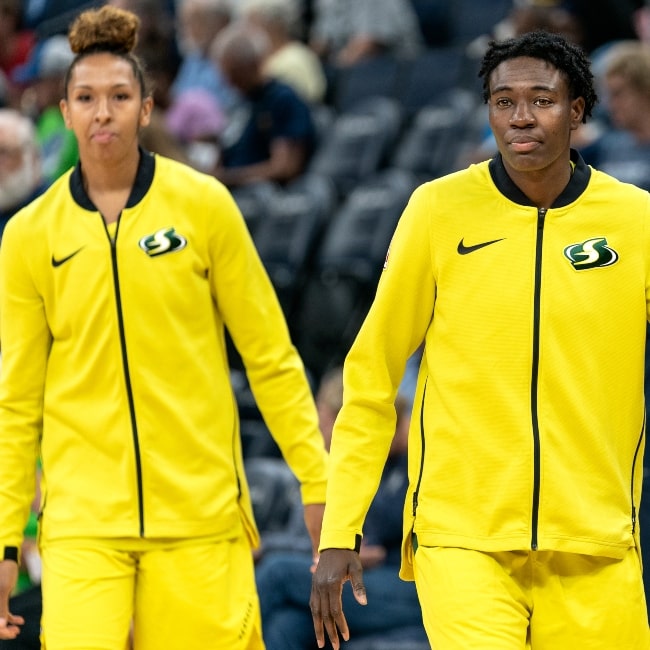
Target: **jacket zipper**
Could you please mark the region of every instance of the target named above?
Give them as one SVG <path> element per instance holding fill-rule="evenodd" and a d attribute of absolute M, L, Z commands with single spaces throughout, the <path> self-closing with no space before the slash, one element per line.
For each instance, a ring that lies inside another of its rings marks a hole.
<path fill-rule="evenodd" d="M 144 512 L 142 478 L 142 469 L 140 448 L 132 385 L 131 383 L 126 341 L 120 289 L 116 245 L 120 222 L 121 213 L 116 224 L 115 237 L 111 237 L 104 221 L 104 225 L 111 247 L 111 259 L 116 302 L 121 351 L 130 416 L 134 447 L 138 496 L 139 526 L 139 536 L 144 537 Z"/>
<path fill-rule="evenodd" d="M 412 501 L 412 513 L 415 517 L 418 504 L 418 496 L 423 474 L 425 447 L 424 414 L 424 408 L 427 385 L 428 379 L 425 381 L 421 403 L 420 414 L 420 428 L 421 446 L 420 467 L 416 487 L 413 494 Z"/>
<path fill-rule="evenodd" d="M 540 333 L 541 276 L 542 266 L 542 249 L 546 208 L 538 208 L 535 266 L 534 297 L 533 330 L 533 347 L 531 385 L 531 409 L 533 444 L 533 488 L 531 526 L 531 550 L 537 550 L 538 544 L 538 524 L 539 512 L 541 463 L 538 409 L 538 389 Z"/>
<path fill-rule="evenodd" d="M 637 462 L 642 442 L 644 438 L 646 425 L 646 418 L 644 414 L 644 419 L 641 433 L 638 440 L 633 459 L 632 468 L 630 489 L 631 505 L 631 512 L 632 534 L 634 534 L 636 530 L 637 513 L 634 495 L 634 487 Z M 643 466 L 640 470 L 643 471 Z"/>

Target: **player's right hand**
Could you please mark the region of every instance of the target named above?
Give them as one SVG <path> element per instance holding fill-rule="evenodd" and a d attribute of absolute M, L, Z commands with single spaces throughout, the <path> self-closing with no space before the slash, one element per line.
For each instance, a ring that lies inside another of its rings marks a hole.
<path fill-rule="evenodd" d="M 17 637 L 20 632 L 20 626 L 25 622 L 22 617 L 14 615 L 9 612 L 9 599 L 17 582 L 18 574 L 18 566 L 16 562 L 12 560 L 2 560 L 0 563 L 0 639 L 13 639 Z"/>

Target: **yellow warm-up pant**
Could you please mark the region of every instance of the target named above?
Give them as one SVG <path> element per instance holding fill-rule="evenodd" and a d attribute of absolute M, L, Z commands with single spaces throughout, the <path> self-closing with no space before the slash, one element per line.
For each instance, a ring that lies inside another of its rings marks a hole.
<path fill-rule="evenodd" d="M 555 552 L 511 552 L 485 553 L 466 549 L 418 546 L 414 558 L 415 578 L 425 626 L 430 643 L 435 650 L 601 650 L 650 650 L 650 640 L 640 561 L 636 548 L 630 548 L 623 560 Z"/>
<path fill-rule="evenodd" d="M 134 650 L 263 650 L 259 605 L 255 584 L 251 548 L 244 538 L 233 540 L 118 540 L 76 539 L 43 544 L 41 550 L 43 565 L 42 587 L 43 597 L 42 640 L 44 650 L 124 650 L 132 645 L 129 637 L 131 629 Z"/>

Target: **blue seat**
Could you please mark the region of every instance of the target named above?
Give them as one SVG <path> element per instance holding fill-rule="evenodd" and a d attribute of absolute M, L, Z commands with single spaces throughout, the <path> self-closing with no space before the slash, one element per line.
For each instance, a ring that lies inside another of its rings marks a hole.
<path fill-rule="evenodd" d="M 341 197 L 345 196 L 364 179 L 384 166 L 392 147 L 396 142 L 403 124 L 403 110 L 399 101 L 393 98 L 376 96 L 364 99 L 338 115 L 324 136 L 311 161 L 307 171 L 330 178 L 336 187 Z"/>
<path fill-rule="evenodd" d="M 492 33 L 494 26 L 510 12 L 513 6 L 513 0 L 454 0 L 451 19 L 451 41 L 463 47 L 479 36 Z"/>
<path fill-rule="evenodd" d="M 415 114 L 396 146 L 391 163 L 396 167 L 408 170 L 417 175 L 421 181 L 430 180 L 455 170 L 462 148 L 473 131 L 471 125 L 471 117 L 475 110 L 477 100 L 470 91 L 455 89 L 437 103 L 423 106 Z"/>
<path fill-rule="evenodd" d="M 410 61 L 405 61 L 402 65 L 399 85 L 396 92 L 408 118 L 421 108 L 426 105 L 434 103 L 451 90 L 462 85 L 464 77 L 465 55 L 463 48 L 456 45 L 450 45 L 427 49 L 416 58 Z"/>
<path fill-rule="evenodd" d="M 370 306 L 396 224 L 417 182 L 415 176 L 405 170 L 387 168 L 372 175 L 352 191 L 336 211 L 326 229 L 316 253 L 312 268 L 293 318 L 294 339 L 306 365 L 317 378 L 328 369 L 342 362 Z"/>
<path fill-rule="evenodd" d="M 388 97 L 395 97 L 399 82 L 401 71 L 401 61 L 388 53 L 363 60 L 353 65 L 337 68 L 333 72 L 331 95 L 331 103 L 338 112 L 346 111 L 362 100 L 375 96 Z"/>
<path fill-rule="evenodd" d="M 286 317 L 289 319 L 296 300 L 304 284 L 313 251 L 334 203 L 335 189 L 331 181 L 325 177 L 309 174 L 299 179 L 283 190 L 276 193 L 272 202 L 267 207 L 267 213 L 257 226 L 253 235 L 258 252 L 275 289 Z"/>

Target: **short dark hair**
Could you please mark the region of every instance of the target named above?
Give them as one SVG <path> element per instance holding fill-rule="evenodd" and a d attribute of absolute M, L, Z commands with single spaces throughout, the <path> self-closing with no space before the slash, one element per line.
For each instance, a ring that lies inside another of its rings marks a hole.
<path fill-rule="evenodd" d="M 582 96 L 585 102 L 583 122 L 592 115 L 592 110 L 598 100 L 588 57 L 581 48 L 557 34 L 541 31 L 532 31 L 518 37 L 490 43 L 481 63 L 479 75 L 483 80 L 483 99 L 487 103 L 490 97 L 489 78 L 494 69 L 504 61 L 520 57 L 529 57 L 544 60 L 565 74 L 568 81 L 571 100 Z"/>

